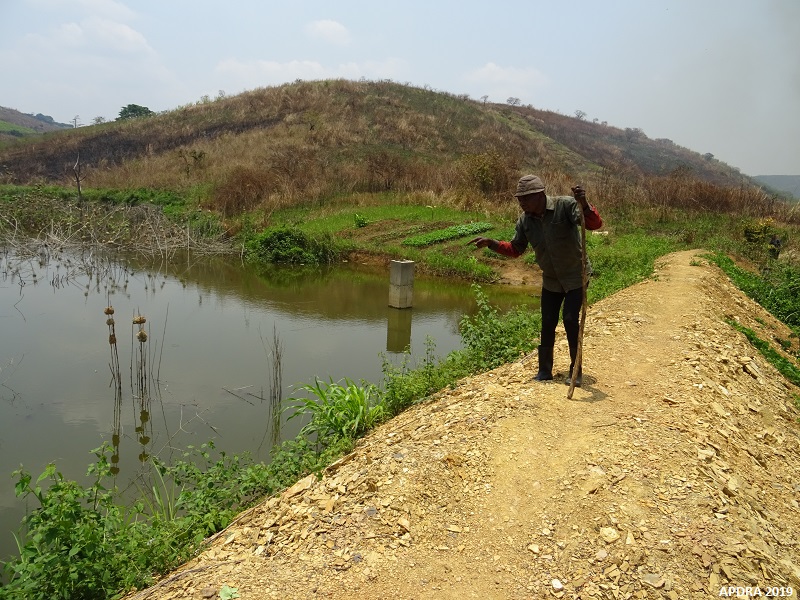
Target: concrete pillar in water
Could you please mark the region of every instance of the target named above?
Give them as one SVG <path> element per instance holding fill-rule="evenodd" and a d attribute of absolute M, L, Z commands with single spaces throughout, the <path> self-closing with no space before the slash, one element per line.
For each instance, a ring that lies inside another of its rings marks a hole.
<path fill-rule="evenodd" d="M 395 308 L 411 308 L 413 297 L 414 261 L 406 260 L 392 260 L 390 263 L 390 279 L 389 306 Z"/>

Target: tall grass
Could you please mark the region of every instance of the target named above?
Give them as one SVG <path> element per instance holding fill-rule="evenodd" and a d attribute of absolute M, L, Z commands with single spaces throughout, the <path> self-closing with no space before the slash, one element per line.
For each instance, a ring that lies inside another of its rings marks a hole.
<path fill-rule="evenodd" d="M 4 181 L 11 183 L 57 183 L 71 189 L 70 169 L 78 152 L 86 168 L 85 189 L 167 190 L 191 199 L 194 206 L 213 210 L 227 220 L 253 211 L 266 215 L 290 206 L 319 206 L 343 195 L 388 193 L 429 194 L 459 210 L 500 209 L 520 174 L 534 170 L 543 177 L 551 194 L 568 193 L 570 186 L 581 182 L 607 209 L 644 207 L 737 213 L 751 216 L 769 214 L 782 221 L 798 222 L 797 211 L 757 187 L 730 167 L 665 141 L 529 107 L 500 105 L 387 81 L 326 80 L 295 83 L 209 99 L 149 118 L 60 131 L 0 147 Z"/>
<path fill-rule="evenodd" d="M 293 411 L 288 419 L 310 416 L 310 420 L 301 429 L 301 435 L 313 439 L 322 444 L 331 439 L 355 440 L 382 420 L 387 415 L 377 389 L 374 385 L 362 381 L 360 386 L 346 377 L 342 384 L 334 381 L 324 382 L 317 380 L 312 384 L 304 384 L 299 389 L 308 393 L 311 397 L 291 397 L 286 402 L 293 402 L 286 408 Z"/>

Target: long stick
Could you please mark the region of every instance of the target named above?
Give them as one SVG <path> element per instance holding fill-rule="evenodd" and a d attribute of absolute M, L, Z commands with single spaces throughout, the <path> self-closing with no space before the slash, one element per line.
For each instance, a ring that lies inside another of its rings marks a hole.
<path fill-rule="evenodd" d="M 583 285 L 582 294 L 582 303 L 579 330 L 578 344 L 576 354 L 575 362 L 572 369 L 570 386 L 567 395 L 567 399 L 572 399 L 578 373 L 580 373 L 582 368 L 582 352 L 583 340 L 587 309 L 587 289 L 588 285 L 587 262 L 586 235 L 585 220 L 582 206 L 580 209 L 581 233 L 582 257 L 582 281 Z"/>

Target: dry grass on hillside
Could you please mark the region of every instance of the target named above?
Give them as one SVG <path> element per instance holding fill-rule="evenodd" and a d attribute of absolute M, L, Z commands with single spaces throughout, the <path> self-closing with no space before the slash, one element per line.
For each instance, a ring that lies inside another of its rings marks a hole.
<path fill-rule="evenodd" d="M 712 210 L 793 221 L 797 215 L 743 178 L 734 169 L 663 140 L 650 140 L 639 130 L 623 130 L 529 107 L 492 104 L 386 81 L 334 81 L 303 82 L 256 90 L 180 108 L 152 117 L 58 132 L 30 141 L 0 147 L 0 182 L 74 184 L 73 166 L 80 155 L 85 187 L 120 189 L 152 188 L 178 191 L 229 218 L 253 209 L 268 214 L 284 206 L 300 203 L 322 204 L 339 197 L 365 193 L 433 194 L 441 203 L 477 211 L 503 205 L 520 174 L 535 171 L 544 178 L 551 193 L 564 194 L 577 182 L 594 190 L 606 205 L 677 207 L 689 210 Z"/>

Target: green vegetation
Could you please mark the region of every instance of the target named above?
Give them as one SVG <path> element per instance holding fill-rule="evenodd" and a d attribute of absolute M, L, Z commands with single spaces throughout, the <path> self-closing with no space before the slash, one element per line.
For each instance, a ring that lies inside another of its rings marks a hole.
<path fill-rule="evenodd" d="M 377 388 L 372 384 L 363 381 L 358 385 L 345 377 L 344 385 L 331 381 L 327 383 L 316 380 L 314 384 L 303 385 L 300 389 L 312 394 L 312 398 L 289 398 L 288 401 L 296 403 L 286 408 L 295 410 L 289 418 L 310 416 L 310 421 L 301 429 L 300 434 L 321 442 L 326 439 L 337 438 L 353 441 L 382 421 L 386 413 Z"/>
<path fill-rule="evenodd" d="M 800 386 L 800 368 L 775 350 L 770 343 L 762 339 L 752 330 L 745 327 L 733 320 L 725 321 L 736 330 L 744 334 L 752 345 L 789 381 L 795 385 Z"/>
<path fill-rule="evenodd" d="M 643 230 L 636 230 L 629 233 L 624 233 L 612 239 L 607 236 L 587 236 L 588 254 L 593 272 L 587 292 L 588 301 L 592 303 L 651 276 L 657 258 L 684 246 L 674 239 L 651 234 Z"/>
<path fill-rule="evenodd" d="M 484 222 L 450 226 L 444 229 L 429 232 L 409 237 L 402 241 L 403 246 L 420 247 L 428 246 L 450 240 L 485 232 L 494 228 L 493 224 Z"/>
<path fill-rule="evenodd" d="M 736 265 L 730 257 L 720 254 L 714 254 L 711 258 L 718 266 L 724 270 L 737 286 L 776 317 L 791 327 L 797 335 L 800 331 L 800 270 L 794 265 L 772 261 L 762 269 L 760 273 L 754 273 Z"/>
<path fill-rule="evenodd" d="M 503 315 L 489 303 L 486 296 L 477 285 L 473 285 L 478 311 L 474 317 L 464 317 L 459 325 L 465 347 L 464 358 L 469 367 L 469 372 L 482 372 L 515 360 L 523 354 L 530 352 L 537 344 L 537 338 L 541 329 L 540 313 L 520 308 L 514 309 Z"/>
<path fill-rule="evenodd" d="M 8 582 L 0 588 L 0 598 L 49 599 L 53 598 L 97 600 L 120 597 L 130 588 L 147 586 L 157 574 L 164 573 L 186 561 L 202 547 L 203 540 L 229 523 L 235 515 L 259 498 L 283 489 L 307 473 L 318 471 L 342 452 L 342 444 L 334 443 L 321 450 L 316 448 L 306 438 L 284 443 L 268 465 L 254 462 L 246 456 L 211 458 L 212 445 L 189 449 L 182 460 L 170 466 L 158 464 L 152 494 L 131 506 L 122 505 L 110 474 L 109 447 L 105 446 L 94 451 L 97 461 L 88 469 L 95 481 L 87 487 L 66 479 L 51 465 L 34 481 L 26 470 L 15 471 L 17 496 L 37 501 L 38 506 L 23 521 L 25 535 L 18 543 L 20 556 L 2 565 Z M 169 495 L 161 482 L 168 482 L 178 494 Z"/>
<path fill-rule="evenodd" d="M 151 116 L 155 114 L 153 111 L 146 107 L 134 104 L 129 104 L 121 109 L 117 120 L 120 121 Z"/>
<path fill-rule="evenodd" d="M 22 137 L 20 136 L 36 134 L 37 132 L 31 128 L 12 124 L 4 121 L 0 121 L 0 134 L 4 134 Z"/>
<path fill-rule="evenodd" d="M 318 237 L 313 237 L 304 233 L 300 229 L 282 226 L 275 228 L 269 229 L 255 236 L 247 241 L 246 248 L 247 258 L 252 261 L 267 263 L 316 265 L 333 263 L 342 253 L 340 246 L 329 233 Z"/>

